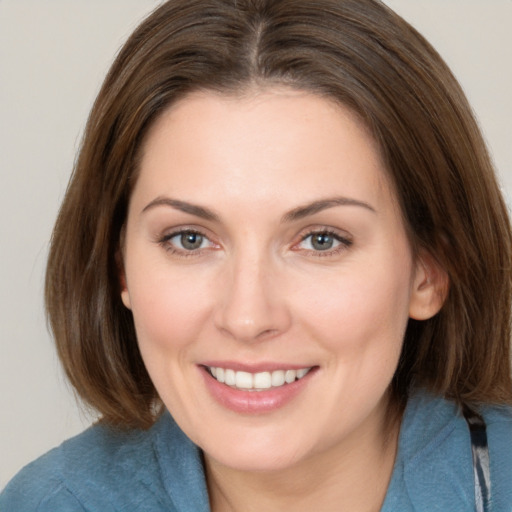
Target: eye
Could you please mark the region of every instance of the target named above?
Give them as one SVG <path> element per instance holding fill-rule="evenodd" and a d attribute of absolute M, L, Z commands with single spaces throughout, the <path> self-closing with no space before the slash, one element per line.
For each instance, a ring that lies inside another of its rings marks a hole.
<path fill-rule="evenodd" d="M 183 230 L 163 236 L 158 242 L 168 251 L 178 253 L 194 253 L 214 246 L 214 244 L 203 234 L 193 230 Z"/>
<path fill-rule="evenodd" d="M 333 232 L 329 231 L 317 231 L 305 235 L 297 246 L 300 249 L 304 249 L 308 251 L 319 252 L 336 252 L 348 247 L 352 244 L 352 241 Z"/>
<path fill-rule="evenodd" d="M 182 249 L 189 251 L 200 249 L 207 245 L 207 239 L 202 235 L 198 233 L 194 232 L 188 231 L 173 236 L 170 240 L 170 242 Z"/>

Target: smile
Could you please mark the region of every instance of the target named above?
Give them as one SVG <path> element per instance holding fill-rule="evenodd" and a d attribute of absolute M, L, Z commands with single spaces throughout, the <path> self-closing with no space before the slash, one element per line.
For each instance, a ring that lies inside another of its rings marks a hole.
<path fill-rule="evenodd" d="M 295 370 L 291 369 L 285 370 L 268 371 L 253 373 L 242 371 L 237 371 L 227 368 L 206 366 L 212 378 L 213 377 L 219 382 L 240 390 L 259 391 L 268 390 L 272 388 L 278 388 L 301 379 L 308 374 L 312 367 L 304 368 Z"/>

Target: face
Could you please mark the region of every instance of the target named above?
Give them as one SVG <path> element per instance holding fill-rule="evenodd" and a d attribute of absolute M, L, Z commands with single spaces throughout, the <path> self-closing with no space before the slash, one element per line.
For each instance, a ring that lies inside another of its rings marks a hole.
<path fill-rule="evenodd" d="M 177 103 L 157 120 L 145 143 L 138 180 L 130 202 L 123 249 L 124 276 L 123 303 L 132 310 L 141 353 L 158 393 L 184 432 L 205 451 L 206 456 L 230 468 L 264 470 L 282 469 L 347 447 L 381 427 L 388 403 L 388 389 L 397 365 L 408 317 L 423 318 L 434 314 L 424 267 L 413 259 L 398 206 L 373 139 L 353 113 L 311 93 L 276 88 L 240 97 L 221 96 L 214 93 L 195 93 Z"/>

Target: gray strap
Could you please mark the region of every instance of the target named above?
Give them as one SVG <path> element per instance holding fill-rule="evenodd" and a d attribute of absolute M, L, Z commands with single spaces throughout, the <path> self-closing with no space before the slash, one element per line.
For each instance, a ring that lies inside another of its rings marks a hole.
<path fill-rule="evenodd" d="M 490 462 L 485 421 L 481 415 L 464 404 L 462 410 L 470 431 L 474 476 L 476 512 L 491 512 L 491 491 L 490 468 Z"/>

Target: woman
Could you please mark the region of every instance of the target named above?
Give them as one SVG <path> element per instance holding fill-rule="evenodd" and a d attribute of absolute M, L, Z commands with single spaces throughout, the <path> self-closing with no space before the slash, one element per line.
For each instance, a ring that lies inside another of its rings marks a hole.
<path fill-rule="evenodd" d="M 180 511 L 277 510 L 368 511 L 507 510 L 512 504 L 512 434 L 510 350 L 510 224 L 485 147 L 460 87 L 434 49 L 413 29 L 381 3 L 371 0 L 174 0 L 159 7 L 131 36 L 113 65 L 94 105 L 76 167 L 56 224 L 47 270 L 46 305 L 59 352 L 68 377 L 83 399 L 102 414 L 102 422 L 28 466 L 9 485 L 0 499 L 1 510 L 175 510 Z"/>

